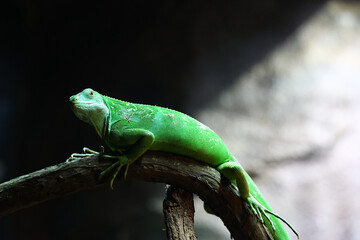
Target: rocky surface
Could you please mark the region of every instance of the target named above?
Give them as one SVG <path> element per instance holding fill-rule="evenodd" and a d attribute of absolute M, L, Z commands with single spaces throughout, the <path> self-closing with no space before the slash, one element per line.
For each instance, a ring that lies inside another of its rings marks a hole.
<path fill-rule="evenodd" d="M 360 239 L 357 230 L 360 226 L 360 175 L 360 150 L 358 146 L 360 139 L 360 4 L 330 1 L 322 9 L 298 29 L 296 33 L 245 74 L 239 76 L 238 81 L 226 90 L 206 108 L 197 115 L 199 119 L 214 129 L 224 140 L 234 154 L 248 171 L 252 173 L 261 190 L 277 212 L 290 221 L 299 232 L 302 239 Z M 222 238 L 230 238 L 225 231 Z M 199 217 L 200 222 L 210 217 Z"/>

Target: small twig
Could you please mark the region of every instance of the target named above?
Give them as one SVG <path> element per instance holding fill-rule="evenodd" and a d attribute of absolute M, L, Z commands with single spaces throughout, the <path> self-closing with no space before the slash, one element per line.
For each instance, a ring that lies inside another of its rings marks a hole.
<path fill-rule="evenodd" d="M 234 186 L 230 184 L 227 180 L 222 178 L 219 172 L 205 164 L 185 157 L 166 153 L 149 151 L 145 154 L 133 164 L 129 168 L 126 180 L 161 182 L 180 187 L 190 192 L 196 193 L 201 199 L 206 201 L 207 205 L 221 218 L 235 240 L 240 239 L 253 239 L 257 240 L 272 239 L 271 235 L 267 230 L 251 213 L 251 211 L 244 207 L 243 203 Z M 105 184 L 109 185 L 109 179 L 98 180 L 99 174 L 112 163 L 110 159 L 100 159 L 97 157 L 91 157 L 65 163 L 61 163 L 11 180 L 0 184 L 0 216 L 6 215 L 24 208 L 30 207 L 39 203 Z M 123 181 L 123 177 L 118 177 L 115 182 L 119 181 Z"/>

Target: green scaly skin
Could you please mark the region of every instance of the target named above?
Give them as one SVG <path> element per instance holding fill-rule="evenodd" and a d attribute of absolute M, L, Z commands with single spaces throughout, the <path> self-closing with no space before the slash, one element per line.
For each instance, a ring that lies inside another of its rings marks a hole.
<path fill-rule="evenodd" d="M 217 134 L 203 124 L 188 115 L 169 109 L 155 106 L 131 103 L 108 97 L 88 88 L 69 98 L 73 111 L 78 118 L 93 126 L 98 134 L 106 143 L 111 150 L 119 152 L 119 156 L 106 156 L 118 160 L 101 174 L 100 178 L 112 170 L 115 171 L 110 182 L 111 189 L 114 180 L 122 167 L 126 167 L 125 178 L 129 165 L 132 163 L 148 150 L 152 150 L 168 152 L 186 156 L 208 164 L 215 168 L 236 185 L 242 198 L 249 204 L 253 212 L 267 227 L 277 240 L 291 239 L 280 221 L 283 221 L 297 234 L 285 220 L 273 213 L 271 208 L 254 183 Z M 84 148 L 85 154 L 72 154 L 73 158 L 91 155 L 98 153 Z"/>

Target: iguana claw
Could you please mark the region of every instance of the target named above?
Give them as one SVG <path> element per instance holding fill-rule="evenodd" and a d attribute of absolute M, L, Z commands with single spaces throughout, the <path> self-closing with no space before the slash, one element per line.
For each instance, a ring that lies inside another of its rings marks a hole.
<path fill-rule="evenodd" d="M 252 196 L 251 196 L 247 198 L 247 200 L 250 206 L 252 211 L 259 220 L 264 224 L 264 221 L 263 216 L 264 216 L 271 226 L 274 236 L 275 234 L 276 229 L 275 227 L 272 220 L 271 219 L 268 215 L 269 214 L 279 219 L 287 225 L 294 233 L 297 237 L 299 240 L 299 236 L 295 229 L 284 219 L 278 215 L 270 211 L 264 207 Z"/>
<path fill-rule="evenodd" d="M 264 223 L 264 218 L 262 217 L 265 217 L 270 224 L 274 235 L 276 230 L 276 229 L 272 221 L 268 215 L 267 214 L 268 210 L 259 203 L 254 197 L 251 196 L 247 198 L 247 200 L 248 202 L 252 211 L 255 215 L 261 222 L 263 225 Z"/>
<path fill-rule="evenodd" d="M 91 157 L 97 155 L 103 155 L 104 151 L 104 147 L 102 146 L 101 145 L 100 152 L 95 151 L 90 149 L 86 147 L 83 148 L 83 152 L 85 153 L 75 153 L 71 154 L 71 155 L 66 161 L 66 162 L 70 162 L 71 161 L 76 160 L 87 157 Z"/>
<path fill-rule="evenodd" d="M 110 188 L 113 189 L 113 183 L 118 174 L 122 168 L 122 167 L 126 166 L 125 172 L 124 175 L 124 179 L 125 181 L 126 177 L 130 163 L 126 157 L 124 156 L 117 156 L 103 155 L 103 157 L 109 158 L 113 158 L 118 159 L 118 161 L 114 163 L 106 169 L 100 173 L 99 177 L 99 181 L 100 180 L 108 173 L 116 167 L 118 167 L 117 168 L 110 181 Z"/>

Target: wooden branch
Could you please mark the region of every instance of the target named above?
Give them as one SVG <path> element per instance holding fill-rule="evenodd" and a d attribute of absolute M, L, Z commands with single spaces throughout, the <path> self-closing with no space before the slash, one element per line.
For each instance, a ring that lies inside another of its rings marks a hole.
<path fill-rule="evenodd" d="M 213 168 L 203 163 L 184 157 L 172 154 L 149 151 L 129 167 L 129 169 L 126 180 L 161 182 L 180 187 L 190 192 L 196 193 L 222 220 L 230 232 L 232 237 L 236 240 L 240 239 L 267 240 L 272 238 L 266 227 L 259 222 L 240 198 L 234 186 L 230 184 L 225 178 L 221 178 L 220 173 Z M 48 200 L 57 198 L 87 189 L 90 189 L 103 184 L 109 184 L 109 178 L 105 178 L 101 181 L 98 180 L 99 173 L 112 163 L 111 159 L 100 158 L 96 156 L 73 161 L 68 163 L 64 162 L 11 180 L 0 184 L 0 216 L 6 215 L 21 209 L 29 207 Z M 116 181 L 123 181 L 123 177 L 118 177 Z"/>
<path fill-rule="evenodd" d="M 194 230 L 194 209 L 193 194 L 181 188 L 173 186 L 168 186 L 166 192 L 166 197 L 163 202 L 163 207 L 164 217 L 167 235 L 168 240 L 197 240 Z"/>

